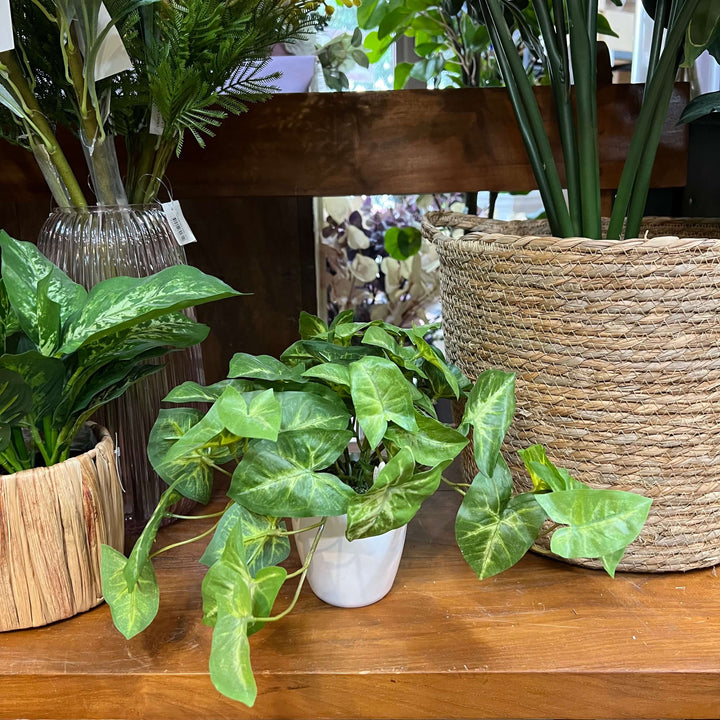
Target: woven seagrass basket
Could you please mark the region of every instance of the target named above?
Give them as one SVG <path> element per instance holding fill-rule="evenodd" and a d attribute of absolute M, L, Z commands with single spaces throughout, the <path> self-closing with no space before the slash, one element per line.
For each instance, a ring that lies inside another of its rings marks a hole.
<path fill-rule="evenodd" d="M 635 491 L 652 498 L 651 514 L 639 538 L 628 549 L 618 569 L 648 572 L 685 570 L 716 565 L 720 557 L 720 239 L 720 221 L 648 219 L 641 230 L 642 239 L 613 241 L 550 237 L 545 221 L 501 222 L 450 213 L 428 213 L 423 222 L 423 235 L 434 243 L 440 257 L 444 334 L 448 355 L 471 379 L 490 366 L 517 373 L 517 412 L 507 438 L 508 459 L 517 484 L 529 483 L 514 451 L 538 442 L 544 444 L 552 461 L 593 486 Z M 471 456 L 465 455 L 466 474 L 475 475 Z"/>
<path fill-rule="evenodd" d="M 0 477 L 0 631 L 40 626 L 75 615 L 98 605 L 102 600 L 100 569 L 101 544 L 107 544 L 122 551 L 124 522 L 122 492 L 116 469 L 113 443 L 106 429 L 95 426 L 95 447 L 82 454 L 47 468 L 38 468 Z"/>

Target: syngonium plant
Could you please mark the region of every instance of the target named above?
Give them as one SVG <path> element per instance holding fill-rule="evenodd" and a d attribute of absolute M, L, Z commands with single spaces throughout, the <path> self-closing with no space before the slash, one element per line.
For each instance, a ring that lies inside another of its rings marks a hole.
<path fill-rule="evenodd" d="M 636 538 L 646 518 L 651 500 L 633 493 L 589 488 L 551 464 L 541 446 L 530 447 L 521 454 L 534 486 L 532 491 L 513 495 L 513 481 L 500 449 L 514 412 L 514 375 L 487 369 L 473 385 L 424 339 L 429 327 L 402 329 L 382 322 L 356 323 L 350 311 L 339 314 L 329 327 L 318 318 L 304 313 L 300 320 L 301 338 L 279 358 L 238 354 L 231 360 L 228 379 L 207 387 L 184 382 L 165 398 L 172 403 L 212 402 L 208 413 L 187 406 L 161 410 L 149 440 L 148 454 L 156 471 L 170 484 L 149 523 L 127 559 L 115 549 L 103 547 L 102 566 L 103 592 L 117 627 L 128 639 L 150 625 L 158 610 L 160 596 L 151 559 L 172 546 L 151 551 L 157 531 L 170 506 L 183 495 L 206 504 L 212 496 L 214 471 L 231 476 L 225 510 L 213 515 L 215 525 L 187 542 L 215 533 L 199 561 L 209 567 L 202 583 L 203 622 L 213 627 L 209 674 L 218 691 L 251 706 L 258 693 L 251 666 L 249 637 L 265 625 L 279 620 L 294 608 L 327 516 L 347 514 L 347 540 L 376 536 L 406 524 L 443 483 L 463 496 L 456 518 L 456 538 L 463 555 L 480 580 L 503 571 L 521 559 L 541 532 L 553 532 L 551 550 L 564 557 L 599 557 L 612 575 L 627 545 Z M 283 564 L 291 550 L 285 517 L 318 517 L 306 531 L 316 532 L 313 546 L 299 570 L 289 572 Z M 466 445 L 471 432 L 477 473 L 472 483 L 453 483 L 442 474 Z M 442 397 L 466 400 L 464 415 L 458 430 L 438 420 L 433 403 Z M 275 615 L 272 608 L 285 582 L 300 577 L 291 602 Z"/>
<path fill-rule="evenodd" d="M 598 0 L 574 0 L 566 2 L 547 0 L 466 0 L 468 12 L 488 29 L 503 80 L 507 88 L 552 231 L 559 237 L 583 236 L 596 239 L 601 237 L 600 168 L 596 95 L 597 77 L 596 41 L 598 32 Z M 643 0 L 643 4 L 654 19 L 647 78 L 642 103 L 623 169 L 606 234 L 606 238 L 637 237 L 646 203 L 653 165 L 678 68 L 690 65 L 708 48 L 715 57 L 720 59 L 720 3 L 716 0 Z M 567 190 L 567 202 L 563 193 L 563 184 L 546 130 L 548 119 L 542 117 L 523 64 L 516 51 L 513 30 L 516 22 L 530 29 L 526 18 L 528 11 L 533 14 L 542 43 L 532 43 L 541 49 L 543 61 L 548 71 L 561 143 Z M 717 96 L 694 102 L 698 112 L 709 111 L 720 105 Z M 618 6 L 623 0 L 612 0 Z"/>
<path fill-rule="evenodd" d="M 119 277 L 100 282 L 89 293 L 48 260 L 32 244 L 16 241 L 0 230 L 1 265 L 0 288 L 0 465 L 8 474 L 39 466 L 51 466 L 70 457 L 74 439 L 94 412 L 146 376 L 163 370 L 163 366 L 149 362 L 173 350 L 202 342 L 210 329 L 181 313 L 184 308 L 240 294 L 221 281 L 186 265 L 175 266 L 143 279 Z"/>

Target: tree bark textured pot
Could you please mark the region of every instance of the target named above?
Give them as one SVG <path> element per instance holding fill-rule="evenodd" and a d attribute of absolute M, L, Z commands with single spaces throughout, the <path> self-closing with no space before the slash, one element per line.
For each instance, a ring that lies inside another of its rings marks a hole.
<path fill-rule="evenodd" d="M 49 468 L 38 468 L 0 477 L 0 631 L 42 626 L 87 610 L 102 602 L 100 567 L 101 544 L 107 544 L 121 551 L 123 544 L 123 512 L 122 491 L 117 474 L 113 443 L 107 430 L 93 425 L 96 445 L 88 451 Z"/>
<path fill-rule="evenodd" d="M 435 243 L 440 257 L 444 332 L 448 355 L 471 379 L 490 366 L 517 373 L 517 411 L 507 439 L 512 451 L 542 442 L 553 462 L 593 486 L 638 491 L 654 500 L 646 526 L 618 567 L 623 570 L 646 571 L 686 570 L 720 563 L 720 239 L 719 221 L 648 219 L 641 232 L 644 238 L 613 241 L 550 237 L 544 221 L 504 223 L 448 213 L 430 213 L 424 218 L 424 235 Z M 474 475 L 471 458 L 465 456 L 466 474 Z M 513 452 L 514 470 L 521 465 Z"/>
<path fill-rule="evenodd" d="M 340 607 L 360 607 L 372 604 L 385 597 L 392 587 L 400 562 L 406 534 L 406 525 L 379 536 L 350 541 L 346 539 L 347 518 L 343 516 L 327 517 L 324 531 L 313 556 L 308 570 L 307 579 L 315 595 L 326 603 Z M 295 535 L 300 561 L 304 563 L 316 534 L 315 529 Z M 321 518 L 292 518 L 293 529 L 299 529 L 317 523 Z"/>

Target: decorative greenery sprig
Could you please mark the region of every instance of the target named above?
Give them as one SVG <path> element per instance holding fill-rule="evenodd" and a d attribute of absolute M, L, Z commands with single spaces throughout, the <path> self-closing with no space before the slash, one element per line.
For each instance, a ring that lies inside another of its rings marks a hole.
<path fill-rule="evenodd" d="M 104 5 L 111 17 L 108 25 L 99 21 L 102 0 L 10 0 L 16 49 L 0 53 L 0 137 L 33 151 L 58 205 L 84 207 L 88 202 L 65 157 L 56 134 L 57 126 L 68 126 L 85 147 L 98 204 L 148 203 L 154 200 L 171 156 L 180 152 L 186 131 L 191 133 L 201 145 L 227 115 L 246 111 L 248 103 L 270 98 L 276 76 L 265 71 L 272 46 L 301 36 L 333 12 L 329 4 L 307 0 L 106 0 Z M 97 78 L 96 61 L 112 32 L 117 31 L 132 61 L 132 68 L 107 78 Z M 122 185 L 112 135 L 124 136 L 128 149 L 127 183 Z M 335 0 L 351 6 L 354 0 Z"/>
<path fill-rule="evenodd" d="M 202 585 L 204 622 L 214 628 L 210 664 L 211 679 L 220 692 L 251 706 L 258 694 L 250 661 L 249 636 L 292 611 L 328 516 L 347 514 L 347 540 L 375 536 L 405 525 L 444 481 L 463 497 L 456 519 L 456 536 L 460 550 L 480 580 L 503 571 L 521 559 L 551 519 L 552 550 L 565 557 L 599 557 L 612 575 L 627 545 L 637 537 L 647 516 L 650 500 L 634 493 L 590 489 L 550 463 L 540 445 L 529 448 L 521 455 L 533 481 L 533 491 L 514 495 L 511 474 L 499 450 L 514 413 L 514 375 L 495 370 L 485 371 L 471 389 L 469 381 L 423 338 L 429 327 L 402 329 L 382 322 L 356 323 L 351 311 L 339 314 L 329 327 L 316 317 L 303 313 L 300 320 L 301 338 L 279 358 L 238 354 L 230 362 L 229 379 L 208 387 L 184 382 L 165 399 L 174 403 L 212 402 L 208 413 L 185 407 L 162 410 L 149 439 L 148 454 L 154 468 L 170 485 L 129 557 L 104 546 L 102 561 L 103 591 L 117 627 L 128 639 L 143 630 L 154 618 L 159 608 L 159 592 L 151 559 L 169 547 L 150 553 L 157 531 L 170 506 L 182 496 L 207 504 L 212 494 L 214 471 L 231 475 L 227 506 L 213 529 L 215 534 L 200 560 L 209 567 Z M 283 565 L 290 548 L 284 517 L 318 517 L 310 527 L 316 538 L 303 566 L 290 574 Z M 470 430 L 478 472 L 472 483 L 451 483 L 442 474 L 467 443 Z M 467 405 L 459 430 L 438 421 L 433 402 L 441 397 L 464 398 Z M 290 604 L 275 615 L 272 608 L 285 581 L 296 577 L 300 579 Z"/>
<path fill-rule="evenodd" d="M 1 231 L 2 273 L 0 280 L 0 464 L 8 474 L 41 465 L 51 466 L 68 458 L 74 438 L 95 410 L 122 395 L 129 386 L 164 367 L 147 361 L 167 354 L 171 349 L 190 347 L 206 338 L 209 328 L 186 317 L 181 309 L 239 294 L 221 281 L 188 266 L 175 266 L 143 279 L 120 277 L 100 282 L 88 293 L 38 252 L 33 244 L 15 241 Z"/>

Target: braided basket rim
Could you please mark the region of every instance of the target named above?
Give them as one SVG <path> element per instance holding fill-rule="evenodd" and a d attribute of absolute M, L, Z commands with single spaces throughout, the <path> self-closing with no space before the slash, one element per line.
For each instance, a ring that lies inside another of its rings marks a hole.
<path fill-rule="evenodd" d="M 654 217 L 644 218 L 642 227 L 645 231 L 644 237 L 615 240 L 574 237 L 560 238 L 547 233 L 548 223 L 544 220 L 515 220 L 511 221 L 493 220 L 447 211 L 434 211 L 426 214 L 422 220 L 423 235 L 436 246 L 464 248 L 468 252 L 478 251 L 493 246 L 498 249 L 552 252 L 573 252 L 610 255 L 635 253 L 639 254 L 660 252 L 675 253 L 720 249 L 720 238 L 711 237 L 710 233 L 717 234 L 720 218 L 686 218 Z M 675 235 L 653 235 L 653 228 L 668 225 L 689 225 L 700 228 L 708 227 L 708 237 L 682 237 Z M 448 229 L 460 229 L 466 231 L 462 238 L 455 238 L 448 233 Z M 535 228 L 540 234 L 531 234 Z"/>

